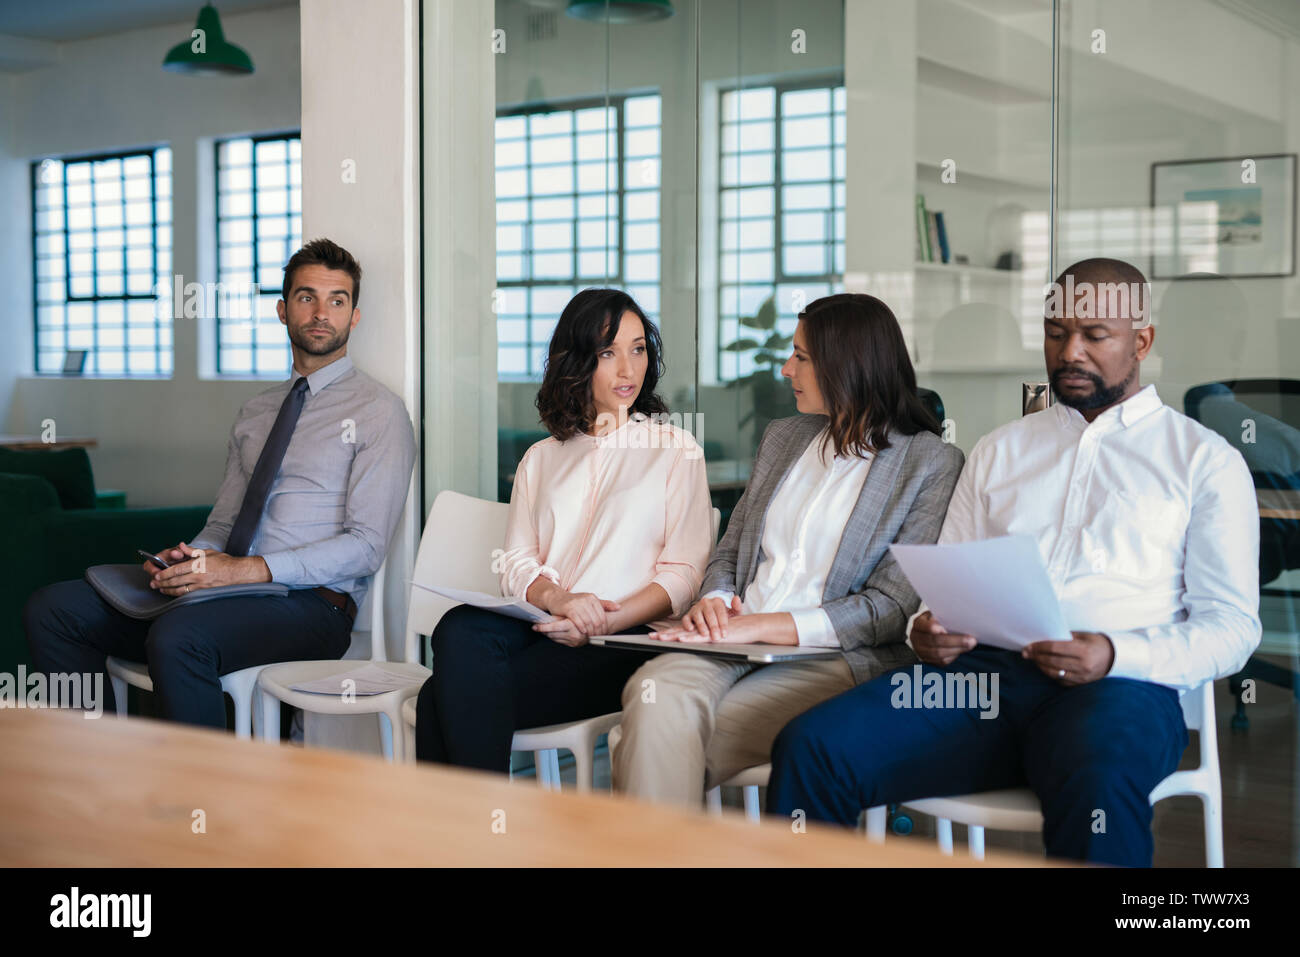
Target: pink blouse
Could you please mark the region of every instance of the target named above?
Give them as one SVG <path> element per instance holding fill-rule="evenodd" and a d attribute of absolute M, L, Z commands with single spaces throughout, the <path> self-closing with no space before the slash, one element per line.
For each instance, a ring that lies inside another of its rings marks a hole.
<path fill-rule="evenodd" d="M 606 600 L 622 601 L 654 581 L 670 596 L 674 618 L 688 610 L 700 585 L 713 546 L 712 513 L 703 451 L 688 431 L 637 414 L 618 429 L 601 437 L 579 435 L 561 442 L 552 437 L 531 445 L 517 468 L 511 499 L 501 577 L 502 594 L 522 599 L 539 574 L 571 592 L 590 592 Z"/>

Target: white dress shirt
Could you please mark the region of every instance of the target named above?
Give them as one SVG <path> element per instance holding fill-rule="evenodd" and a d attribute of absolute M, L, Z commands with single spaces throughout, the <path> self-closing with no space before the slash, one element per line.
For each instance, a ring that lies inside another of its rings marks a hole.
<path fill-rule="evenodd" d="M 820 607 L 827 579 L 843 533 L 863 487 L 873 456 L 835 455 L 828 440 L 824 455 L 821 442 L 827 433 L 825 429 L 814 438 L 773 496 L 765 515 L 760 546 L 761 557 L 754 577 L 742 597 L 743 613 L 789 612 L 794 619 L 799 645 L 837 648 L 841 647 L 828 615 Z M 731 592 L 714 591 L 703 597 L 718 597 L 731 604 Z"/>
<path fill-rule="evenodd" d="M 687 431 L 634 413 L 623 426 L 604 436 L 576 435 L 562 442 L 552 437 L 530 446 L 516 470 L 509 511 L 505 547 L 500 559 L 502 595 L 524 599 L 531 584 L 541 575 L 572 593 L 591 592 L 603 599 L 621 601 L 655 582 L 668 594 L 674 618 L 685 613 L 702 581 L 713 545 L 712 509 L 702 448 Z"/>
<path fill-rule="evenodd" d="M 996 430 L 977 441 L 955 489 L 939 540 L 940 544 L 1022 534 L 1034 537 L 1071 630 L 1105 633 L 1116 653 L 1109 675 L 1147 680 L 1183 691 L 1240 670 L 1260 640 L 1258 577 L 1259 518 L 1253 482 L 1241 455 L 1217 434 L 1165 405 L 1150 385 L 1088 423 L 1078 411 L 1059 403 Z"/>

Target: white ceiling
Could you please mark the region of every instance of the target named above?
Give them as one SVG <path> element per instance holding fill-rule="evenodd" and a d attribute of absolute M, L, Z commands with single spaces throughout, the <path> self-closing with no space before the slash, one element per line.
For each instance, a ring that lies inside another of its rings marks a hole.
<path fill-rule="evenodd" d="M 205 0 L 39 0 L 0 0 L 0 35 L 58 42 L 74 41 L 117 32 L 183 22 L 193 24 Z M 296 0 L 212 0 L 219 14 L 223 16 L 272 7 L 296 5 Z"/>

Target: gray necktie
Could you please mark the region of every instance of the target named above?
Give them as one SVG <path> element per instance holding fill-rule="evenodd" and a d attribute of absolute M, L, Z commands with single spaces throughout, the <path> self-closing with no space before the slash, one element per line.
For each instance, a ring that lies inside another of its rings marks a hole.
<path fill-rule="evenodd" d="M 271 488 L 278 473 L 303 406 L 308 386 L 306 377 L 299 377 L 285 398 L 259 457 L 226 546 L 226 554 L 243 557 L 247 555 L 262 515 Z"/>

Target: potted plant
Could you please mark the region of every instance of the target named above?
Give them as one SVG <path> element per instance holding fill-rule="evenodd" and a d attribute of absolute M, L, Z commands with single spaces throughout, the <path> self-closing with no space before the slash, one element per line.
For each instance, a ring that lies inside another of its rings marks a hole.
<path fill-rule="evenodd" d="M 753 445 L 756 446 L 766 427 L 772 420 L 793 415 L 797 410 L 792 390 L 780 377 L 779 370 L 788 358 L 793 336 L 781 335 L 776 329 L 777 315 L 774 296 L 768 296 L 753 317 L 740 317 L 741 329 L 756 331 L 757 336 L 744 336 L 724 346 L 724 351 L 741 354 L 752 353 L 753 371 L 728 383 L 728 389 L 748 390 L 750 397 L 749 408 L 736 423 L 738 431 L 753 422 Z"/>

